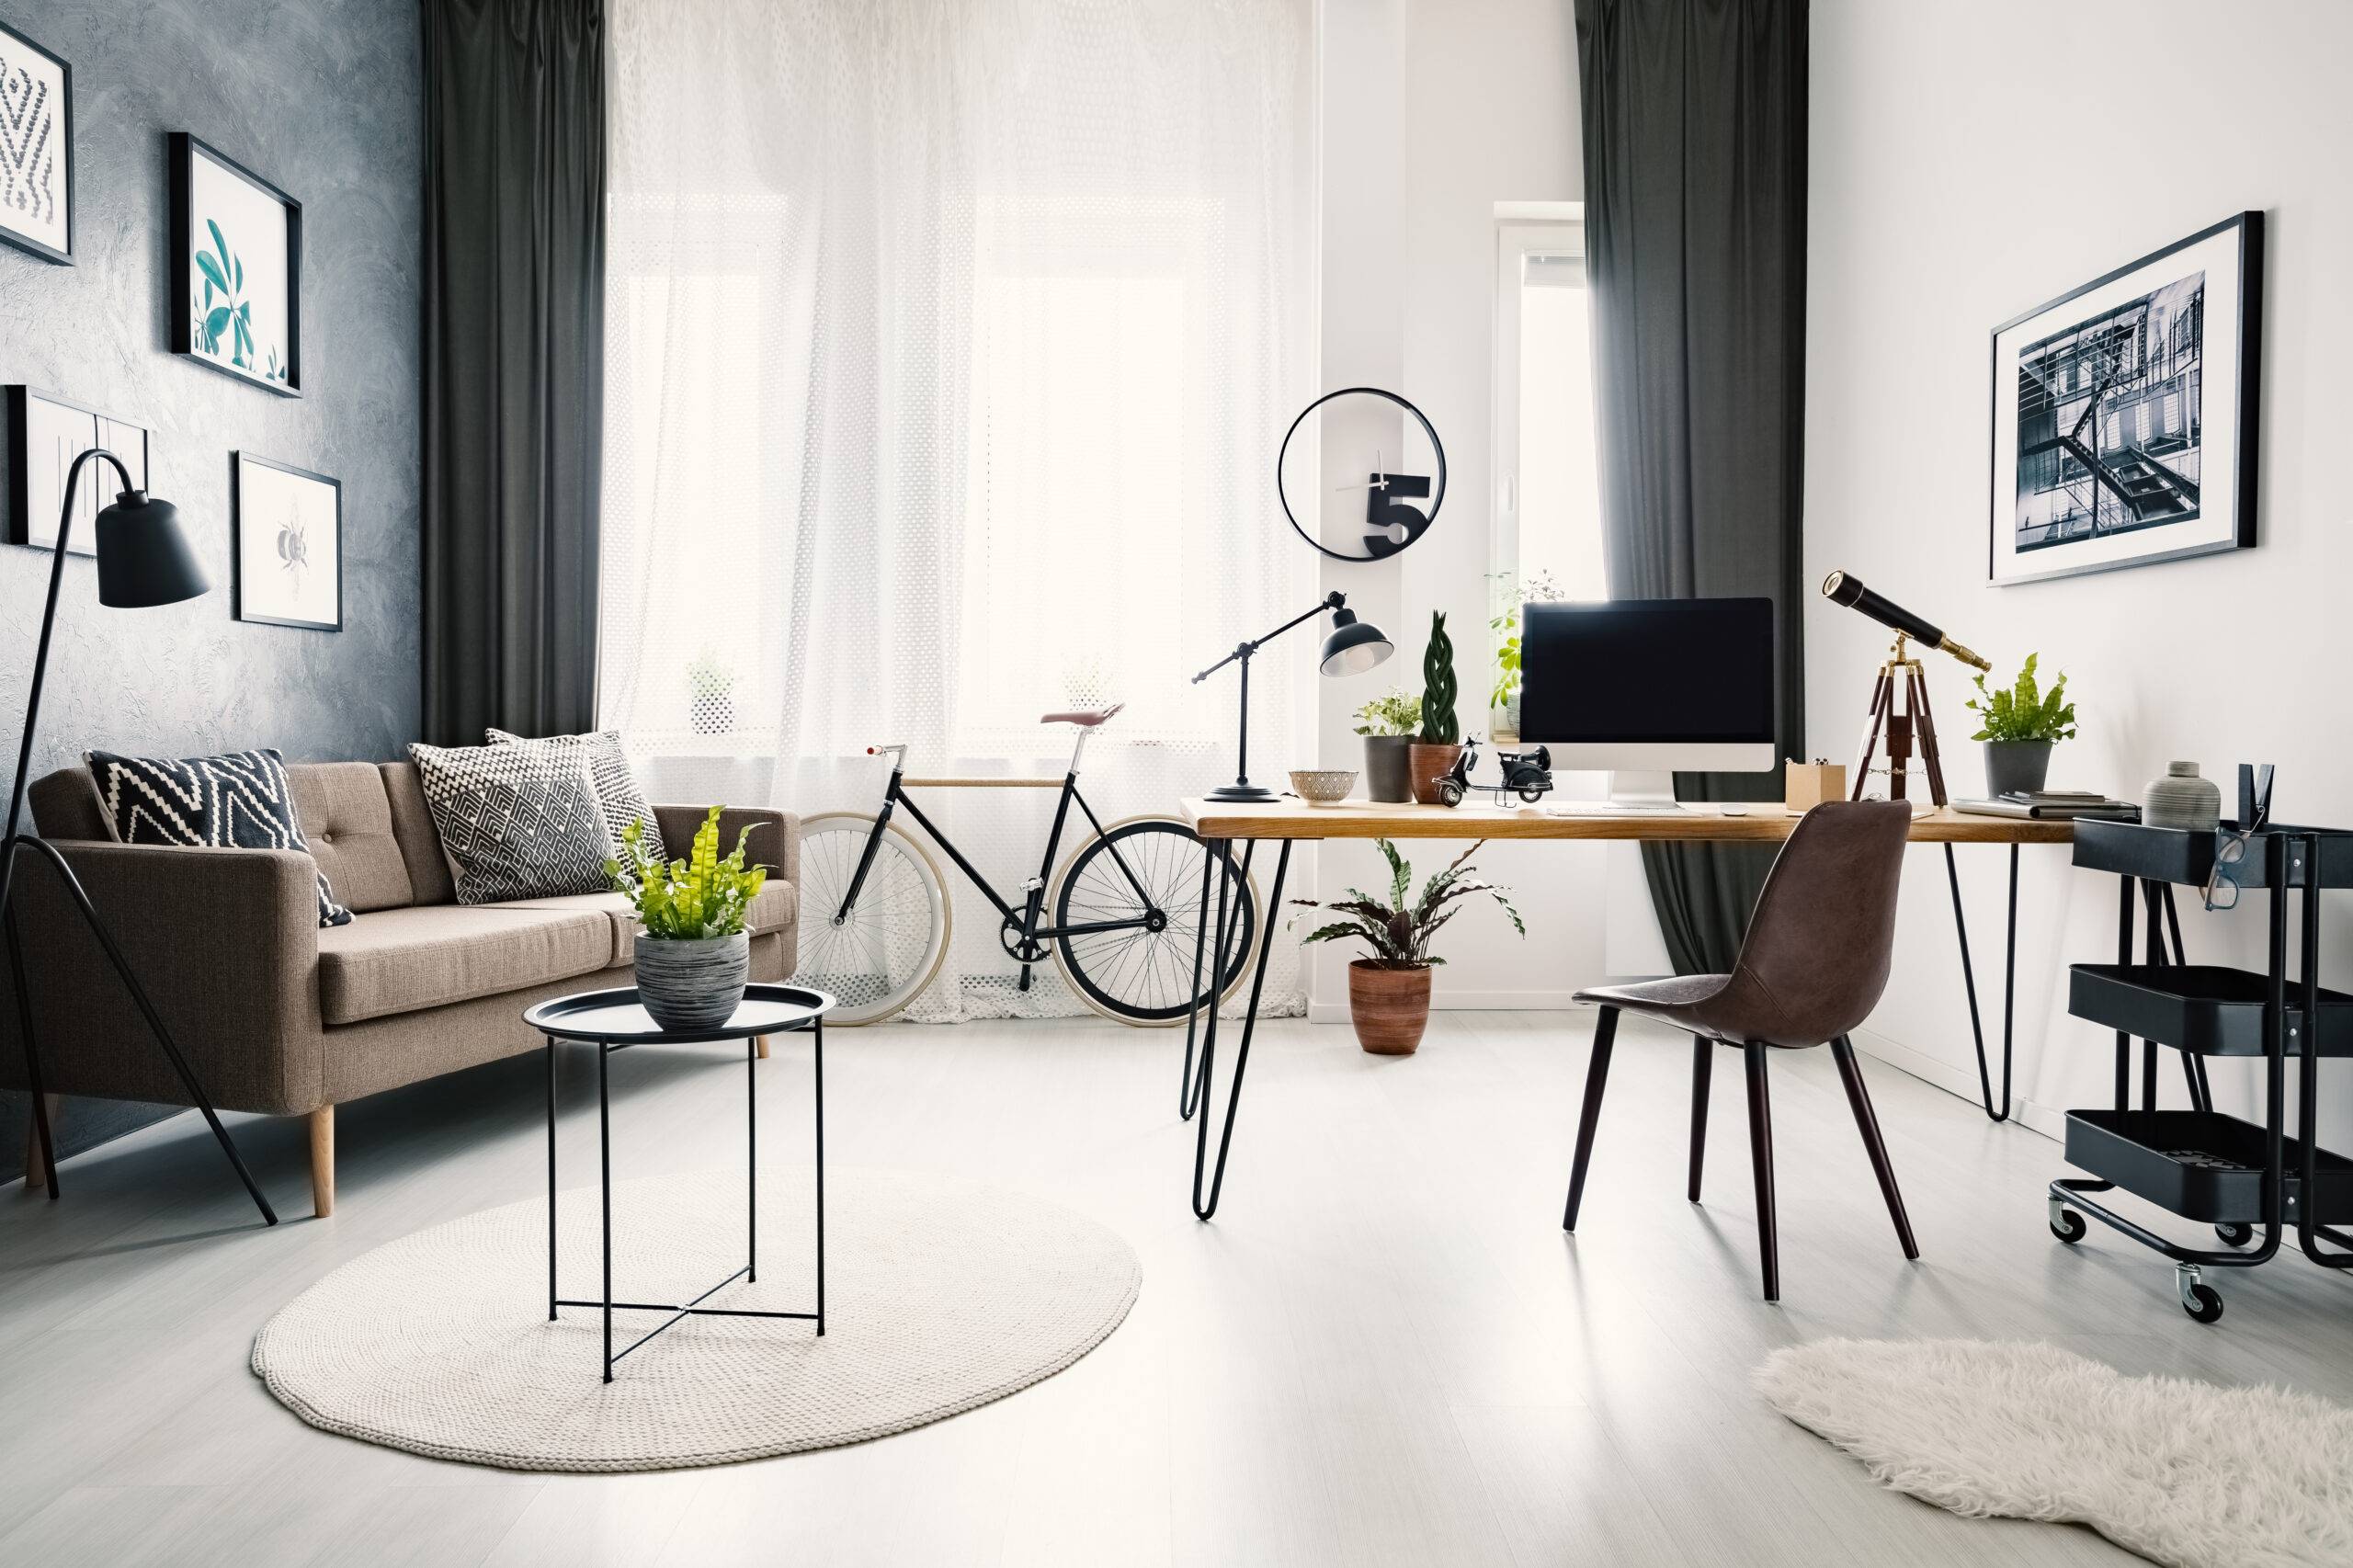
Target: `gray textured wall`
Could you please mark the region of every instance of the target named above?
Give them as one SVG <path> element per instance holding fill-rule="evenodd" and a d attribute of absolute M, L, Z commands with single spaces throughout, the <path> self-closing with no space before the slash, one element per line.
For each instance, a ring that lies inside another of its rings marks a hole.
<path fill-rule="evenodd" d="M 67 267 L 0 245 L 0 382 L 32 384 L 148 426 L 152 489 L 177 505 L 216 586 L 204 599 L 159 609 L 113 612 L 97 606 L 89 560 L 68 562 L 35 776 L 93 747 L 165 756 L 272 744 L 297 759 L 394 756 L 418 726 L 418 548 L 422 106 L 419 17 L 401 0 L 0 0 L 0 17 L 72 63 L 74 84 L 76 259 Z M 165 132 L 189 130 L 303 202 L 302 399 L 284 399 L 167 352 L 169 257 Z M 344 483 L 345 631 L 332 633 L 239 623 L 231 618 L 230 452 L 241 449 L 337 477 Z M 9 785 L 49 556 L 0 544 L 0 789 Z M 60 1145 L 87 1145 L 138 1118 L 126 1108 L 71 1105 Z M 0 1096 L 0 1162 L 20 1160 L 23 1097 Z"/>

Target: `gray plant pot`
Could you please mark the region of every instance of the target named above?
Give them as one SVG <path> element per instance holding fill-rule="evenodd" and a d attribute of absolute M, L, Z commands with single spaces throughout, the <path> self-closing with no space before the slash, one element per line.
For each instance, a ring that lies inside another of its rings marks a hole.
<path fill-rule="evenodd" d="M 1411 736 L 1365 736 L 1364 741 L 1367 791 L 1371 801 L 1403 803 L 1412 799 L 1408 754 Z"/>
<path fill-rule="evenodd" d="M 715 1028 L 727 1023 L 742 1000 L 748 980 L 748 934 L 685 940 L 653 937 L 642 932 L 634 939 L 635 979 L 641 1003 L 656 1023 L 668 1031 L 686 1032 Z"/>
<path fill-rule="evenodd" d="M 2047 781 L 2052 741 L 1990 741 L 1983 743 L 1987 795 L 1996 798 L 2011 792 L 2042 790 Z"/>

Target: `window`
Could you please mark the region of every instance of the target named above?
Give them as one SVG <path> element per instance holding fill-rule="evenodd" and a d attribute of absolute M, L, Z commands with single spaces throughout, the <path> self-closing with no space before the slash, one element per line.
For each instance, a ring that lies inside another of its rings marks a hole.
<path fill-rule="evenodd" d="M 1596 460 L 1590 336 L 1581 203 L 1506 204 L 1498 219 L 1494 399 L 1495 455 L 1495 566 L 1499 616 L 1506 616 L 1525 596 L 1590 601 L 1608 597 Z"/>

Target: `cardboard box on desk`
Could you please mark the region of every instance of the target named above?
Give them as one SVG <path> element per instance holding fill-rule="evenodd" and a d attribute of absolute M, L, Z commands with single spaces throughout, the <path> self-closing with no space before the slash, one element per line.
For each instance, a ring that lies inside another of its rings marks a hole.
<path fill-rule="evenodd" d="M 1811 763 L 1790 760 L 1785 769 L 1786 806 L 1790 812 L 1802 813 L 1823 802 L 1842 801 L 1847 798 L 1847 770 L 1845 765 L 1817 759 Z"/>

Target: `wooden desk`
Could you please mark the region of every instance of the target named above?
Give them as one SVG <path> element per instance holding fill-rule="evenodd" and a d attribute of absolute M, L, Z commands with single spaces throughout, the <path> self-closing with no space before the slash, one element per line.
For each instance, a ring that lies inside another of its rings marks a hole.
<path fill-rule="evenodd" d="M 1738 812 L 1708 803 L 1647 812 L 1555 812 L 1543 804 L 1495 806 L 1484 791 L 1458 808 L 1351 801 L 1322 808 L 1290 797 L 1268 804 L 1237 804 L 1192 798 L 1180 802 L 1183 814 L 1211 852 L 1202 873 L 1202 902 L 1207 904 L 1214 861 L 1233 859 L 1233 843 L 1244 844 L 1240 868 L 1245 880 L 1258 841 L 1280 844 L 1264 922 L 1271 941 L 1293 843 L 1329 839 L 1455 839 L 1780 843 L 1801 820 L 1775 802 L 1761 802 Z M 1941 806 L 1915 814 L 1909 838 L 1943 846 L 1985 1112 L 1998 1123 L 2010 1112 L 2019 847 L 2027 844 L 2067 845 L 2075 838 L 2072 822 L 1973 815 Z M 2009 851 L 2000 1105 L 1995 1105 L 1953 846 L 1958 844 L 2006 846 Z M 1242 1025 L 1213 1173 L 1207 1163 L 1208 1101 L 1219 1025 L 1214 1006 L 1188 1017 L 1179 1114 L 1189 1119 L 1199 1111 L 1192 1205 L 1197 1218 L 1206 1221 L 1216 1211 L 1266 972 L 1263 949 Z M 1219 877 L 1217 921 L 1221 952 L 1232 939 L 1224 892 L 1230 879 Z M 1194 994 L 1199 996 L 1211 921 L 1198 919 Z"/>

